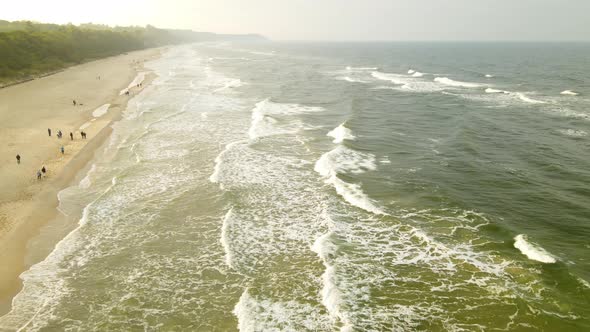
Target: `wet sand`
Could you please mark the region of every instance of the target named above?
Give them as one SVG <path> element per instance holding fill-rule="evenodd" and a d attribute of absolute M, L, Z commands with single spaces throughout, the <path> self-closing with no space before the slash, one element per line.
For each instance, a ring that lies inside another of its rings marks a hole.
<path fill-rule="evenodd" d="M 143 62 L 158 57 L 162 49 L 150 49 L 95 61 L 72 67 L 53 75 L 5 88 L 0 90 L 0 285 L 0 316 L 9 310 L 12 297 L 19 291 L 21 284 L 18 276 L 30 266 L 49 254 L 48 248 L 36 248 L 31 242 L 47 223 L 59 217 L 57 193 L 71 183 L 92 158 L 97 150 L 111 133 L 111 123 L 119 118 L 129 99 L 149 84 L 153 76 L 148 74 L 141 87 L 131 87 L 129 97 L 121 93 L 143 69 Z M 105 104 L 111 104 L 107 112 L 101 115 L 93 111 Z M 36 174 L 44 165 L 48 173 L 39 181 Z M 87 139 L 82 139 L 80 133 L 81 129 L 87 133 Z M 64 133 L 62 139 L 57 138 L 58 129 Z M 21 163 L 17 165 L 16 154 L 21 155 Z M 48 128 L 52 128 L 52 136 L 48 137 Z M 65 153 L 59 151 L 63 145 Z M 70 140 L 70 132 L 75 136 Z"/>

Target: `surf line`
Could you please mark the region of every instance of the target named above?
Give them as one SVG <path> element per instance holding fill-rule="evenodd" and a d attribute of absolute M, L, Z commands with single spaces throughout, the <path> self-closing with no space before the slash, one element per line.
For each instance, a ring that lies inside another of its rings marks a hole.
<path fill-rule="evenodd" d="M 327 134 L 336 138 L 333 142 L 339 142 L 336 148 L 323 154 L 314 166 L 314 170 L 322 176 L 326 184 L 331 184 L 339 195 L 347 202 L 351 205 L 371 213 L 378 215 L 389 215 L 379 207 L 375 205 L 373 201 L 361 188 L 361 184 L 353 183 L 349 183 L 339 178 L 340 171 L 351 171 L 355 173 L 361 172 L 365 169 L 374 170 L 375 168 L 373 155 L 367 155 L 348 148 L 342 144 L 344 140 L 350 140 L 355 138 L 351 130 L 342 130 L 346 128 L 341 125 Z M 353 170 L 345 168 L 341 161 L 342 157 L 353 158 L 354 166 Z"/>

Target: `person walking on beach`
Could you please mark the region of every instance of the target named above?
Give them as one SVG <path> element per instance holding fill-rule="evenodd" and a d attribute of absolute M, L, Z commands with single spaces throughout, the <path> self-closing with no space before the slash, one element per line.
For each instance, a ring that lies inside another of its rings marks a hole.
<path fill-rule="evenodd" d="M 73 106 L 76 106 L 76 102 L 77 101 L 73 100 Z"/>
<path fill-rule="evenodd" d="M 70 132 L 70 137 L 72 141 L 73 139 L 73 134 L 74 133 Z"/>
<path fill-rule="evenodd" d="M 37 173 L 37 179 L 40 180 L 42 176 L 42 174 L 40 170 L 38 170 Z"/>
<path fill-rule="evenodd" d="M 18 153 L 16 156 L 17 164 L 20 164 L 21 158 L 21 157 Z"/>
<path fill-rule="evenodd" d="M 61 146 L 60 150 L 62 154 L 63 155 L 65 151 L 64 146 Z"/>
<path fill-rule="evenodd" d="M 41 170 L 41 171 L 43 174 L 44 176 L 46 173 L 46 169 L 44 165 Z"/>
<path fill-rule="evenodd" d="M 58 130 L 57 135 L 58 139 L 61 139 L 62 135 L 62 134 L 61 130 Z"/>
<path fill-rule="evenodd" d="M 48 133 L 48 136 L 51 137 L 51 129 L 49 128 L 47 129 Z"/>

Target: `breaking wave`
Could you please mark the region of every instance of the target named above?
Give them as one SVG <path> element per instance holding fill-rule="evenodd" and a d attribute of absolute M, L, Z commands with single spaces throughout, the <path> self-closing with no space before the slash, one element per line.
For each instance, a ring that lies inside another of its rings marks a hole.
<path fill-rule="evenodd" d="M 545 263 L 555 263 L 557 259 L 541 247 L 536 244 L 529 242 L 527 236 L 523 234 L 519 234 L 513 239 L 515 240 L 514 247 L 520 250 L 522 254 L 526 255 L 529 259 Z"/>
<path fill-rule="evenodd" d="M 457 87 L 476 88 L 481 87 L 484 85 L 478 83 L 474 83 L 458 81 L 453 80 L 446 77 L 437 77 L 433 79 L 435 80 L 434 81 L 439 83 L 442 84 L 450 86 Z"/>
<path fill-rule="evenodd" d="M 338 195 L 344 198 L 350 204 L 369 212 L 380 215 L 386 215 L 386 213 L 373 202 L 363 191 L 360 184 L 346 182 L 338 177 L 342 174 L 360 174 L 370 170 L 376 170 L 376 160 L 375 155 L 358 152 L 341 145 L 322 155 L 315 165 L 314 170 L 326 179 L 325 183 L 333 185 Z"/>
<path fill-rule="evenodd" d="M 563 91 L 559 94 L 564 95 L 575 96 L 579 95 L 579 94 L 571 90 L 567 90 Z"/>
<path fill-rule="evenodd" d="M 252 119 L 251 126 L 249 130 L 249 135 L 250 139 L 255 139 L 261 137 L 282 134 L 293 134 L 303 129 L 303 124 L 300 120 L 294 119 L 281 122 L 278 120 L 282 117 L 286 117 L 298 114 L 318 112 L 325 111 L 320 107 L 305 106 L 297 104 L 284 104 L 272 102 L 268 99 L 258 102 L 252 112 Z"/>
<path fill-rule="evenodd" d="M 345 140 L 353 140 L 356 138 L 352 133 L 350 129 L 345 127 L 343 123 L 331 131 L 327 133 L 327 136 L 333 137 L 334 138 L 333 143 L 337 144 L 341 143 Z"/>

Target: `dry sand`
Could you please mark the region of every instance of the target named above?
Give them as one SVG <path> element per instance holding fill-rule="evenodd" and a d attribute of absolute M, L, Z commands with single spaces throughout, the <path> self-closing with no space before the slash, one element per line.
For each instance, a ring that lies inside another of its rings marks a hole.
<path fill-rule="evenodd" d="M 5 88 L 0 90 L 0 316 L 9 310 L 11 298 L 18 292 L 21 286 L 19 275 L 35 262 L 26 261 L 27 252 L 36 248 L 28 248 L 29 241 L 39 233 L 43 226 L 57 215 L 57 192 L 69 185 L 92 158 L 96 149 L 101 146 L 111 132 L 110 124 L 119 117 L 129 98 L 147 85 L 145 80 L 142 88 L 131 88 L 131 96 L 120 95 L 120 91 L 126 88 L 143 68 L 143 62 L 159 56 L 161 49 L 150 49 L 95 61 L 69 68 L 54 75 Z M 104 104 L 112 104 L 105 115 L 95 118 L 91 113 Z M 36 173 L 43 165 L 48 169 L 47 175 L 38 181 Z M 80 132 L 81 125 L 89 137 L 85 140 L 81 139 Z M 57 130 L 63 131 L 63 138 L 57 139 Z M 16 154 L 21 155 L 21 163 L 17 165 Z M 52 128 L 52 137 L 48 136 L 47 128 Z M 65 151 L 63 156 L 59 149 L 62 145 Z M 69 132 L 74 133 L 74 140 L 70 139 Z M 37 260 L 44 256 L 36 254 Z M 73 105 L 72 100 L 76 100 L 77 106 Z"/>

